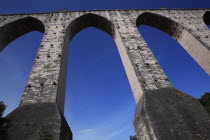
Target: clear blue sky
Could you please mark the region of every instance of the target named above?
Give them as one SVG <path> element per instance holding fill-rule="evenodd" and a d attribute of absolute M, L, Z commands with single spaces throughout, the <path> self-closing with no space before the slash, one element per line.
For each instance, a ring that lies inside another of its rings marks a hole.
<path fill-rule="evenodd" d="M 74 140 L 128 140 L 130 135 L 134 135 L 133 123 L 135 104 L 129 84 L 114 42 L 111 37 L 102 31 L 94 28 L 87 28 L 74 37 L 70 45 L 67 79 L 65 110 L 65 115 L 74 135 Z M 161 31 L 146 26 L 142 26 L 138 28 L 152 50 L 174 86 L 179 89 L 197 98 L 198 98 L 205 92 L 210 92 L 210 78 L 181 47 L 175 40 Z M 172 1 L 166 0 L 92 0 L 58 0 L 60 1 L 52 0 L 47 1 L 41 0 L 32 1 L 26 0 L 2 0 L 0 7 L 0 14 L 7 14 L 57 11 L 60 9 L 76 10 L 99 9 L 141 9 L 167 7 L 170 8 L 210 8 L 210 0 L 176 0 Z M 0 100 L 3 100 L 8 107 L 5 114 L 7 114 L 17 107 L 21 98 L 22 93 L 32 66 L 35 56 L 42 38 L 42 34 L 36 31 L 27 34 L 14 41 L 5 48 L 0 54 Z"/>

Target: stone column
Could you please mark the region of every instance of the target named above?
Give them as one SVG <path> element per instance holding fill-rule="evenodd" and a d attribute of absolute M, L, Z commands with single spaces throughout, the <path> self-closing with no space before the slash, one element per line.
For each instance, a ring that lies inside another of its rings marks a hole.
<path fill-rule="evenodd" d="M 210 118 L 208 114 L 205 110 L 201 105 L 198 100 L 191 96 L 178 90 L 173 87 L 152 53 L 148 46 L 140 34 L 132 17 L 135 17 L 134 13 L 128 11 L 123 14 L 121 12 L 116 20 L 118 27 L 119 34 L 129 57 L 131 63 L 134 70 L 140 86 L 141 86 L 142 94 L 134 95 L 137 102 L 136 112 L 134 121 L 134 125 L 137 137 L 138 140 L 194 140 L 201 139 L 205 140 L 210 139 Z M 136 79 L 131 77 L 129 80 L 132 88 L 132 81 Z"/>
<path fill-rule="evenodd" d="M 157 60 L 146 43 L 143 38 L 140 34 L 135 24 L 135 17 L 136 17 L 133 12 L 132 14 L 127 16 L 122 14 L 123 13 L 118 12 L 118 15 L 117 15 L 115 20 L 117 28 L 115 40 L 123 62 L 132 89 L 134 93 L 134 97 L 137 103 L 138 103 L 142 93 L 135 93 L 135 88 L 133 83 L 134 77 L 137 77 L 138 80 L 136 81 L 140 86 L 142 91 L 148 90 L 152 90 L 161 88 L 172 87 L 171 83 L 170 82 L 159 64 Z M 125 61 L 125 57 L 128 57 L 132 66 L 128 65 Z M 131 70 L 132 69 L 134 70 L 135 76 L 134 75 L 130 76 Z M 123 53 L 123 49 L 124 47 L 124 51 Z M 124 53 L 126 54 L 121 54 Z"/>
<path fill-rule="evenodd" d="M 63 114 L 64 106 L 65 87 L 66 69 L 67 61 L 68 47 L 63 47 L 64 41 L 65 27 L 60 19 L 59 13 L 54 13 L 50 15 L 48 20 L 45 24 L 45 31 L 43 39 L 32 68 L 29 78 L 22 97 L 21 101 L 20 106 L 7 116 L 12 120 L 12 127 L 9 131 L 8 140 L 13 140 L 17 138 L 24 140 L 24 139 L 31 140 L 39 135 L 38 132 L 41 128 L 45 130 L 53 137 L 53 140 L 72 140 L 72 134 Z"/>

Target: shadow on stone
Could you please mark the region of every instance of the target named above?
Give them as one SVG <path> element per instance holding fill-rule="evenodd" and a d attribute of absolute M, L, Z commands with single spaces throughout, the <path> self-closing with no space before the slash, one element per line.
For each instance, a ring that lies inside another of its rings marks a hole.
<path fill-rule="evenodd" d="M 40 103 L 36 104 L 33 104 L 21 106 L 16 109 L 7 116 L 7 118 L 11 119 L 12 123 L 12 127 L 9 129 L 9 133 L 8 140 L 16 140 L 17 138 L 21 140 L 34 140 L 37 136 L 37 132 L 41 129 L 45 130 L 48 135 L 51 136 L 52 140 L 72 140 L 72 134 L 70 129 L 64 117 L 59 111 L 56 104 L 52 103 Z"/>
<path fill-rule="evenodd" d="M 210 118 L 208 114 L 201 104 L 200 104 L 198 100 L 189 95 L 178 90 L 174 88 L 163 88 L 156 90 L 150 90 L 146 91 L 144 95 L 141 98 L 137 106 L 134 124 L 136 131 L 138 140 L 143 139 L 172 140 L 205 140 L 210 139 Z"/>

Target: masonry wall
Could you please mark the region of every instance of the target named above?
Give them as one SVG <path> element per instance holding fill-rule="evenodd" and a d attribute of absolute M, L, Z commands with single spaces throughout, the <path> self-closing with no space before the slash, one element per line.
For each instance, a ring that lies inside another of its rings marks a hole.
<path fill-rule="evenodd" d="M 202 44 L 200 48 L 202 48 L 207 51 L 200 50 L 206 53 L 205 59 L 202 59 L 202 55 L 197 56 L 201 65 L 210 64 L 208 57 L 209 57 L 210 43 L 209 36 L 210 32 L 203 21 L 203 15 L 209 9 L 200 9 L 191 10 L 120 10 L 98 11 L 88 11 L 66 12 L 45 13 L 13 15 L 0 15 L 0 26 L 3 27 L 9 23 L 17 21 L 18 19 L 22 19 L 26 17 L 32 17 L 42 22 L 45 29 L 44 36 L 30 75 L 22 98 L 21 105 L 39 102 L 54 102 L 57 100 L 62 105 L 59 105 L 61 110 L 63 111 L 64 94 L 65 90 L 60 90 L 57 88 L 60 81 L 63 86 L 59 86 L 59 88 L 65 89 L 65 70 L 61 73 L 62 69 L 66 69 L 66 63 L 63 57 L 66 59 L 67 54 L 67 49 L 63 47 L 64 43 L 64 38 L 65 32 L 69 24 L 80 16 L 91 13 L 104 17 L 110 21 L 114 26 L 115 35 L 113 38 L 116 42 L 119 51 L 135 97 L 136 101 L 138 101 L 144 89 L 157 89 L 163 87 L 169 87 L 171 85 L 167 78 L 148 46 L 139 32 L 136 25 L 136 21 L 138 16 L 146 12 L 163 16 L 176 22 L 177 26 L 183 27 L 184 32 L 176 33 L 180 37 L 176 37 L 184 47 L 192 41 L 185 42 L 180 38 L 184 38 L 186 34 L 191 36 L 197 39 L 197 45 L 191 44 L 187 47 L 188 51 L 192 51 L 193 45 L 198 48 L 197 46 Z M 209 65 L 207 65 L 206 71 L 209 73 Z M 161 24 L 160 22 L 155 24 Z M 4 34 L 1 34 L 2 37 Z M 25 30 L 23 29 L 19 31 Z"/>
<path fill-rule="evenodd" d="M 167 9 L 163 10 L 159 9 L 157 10 L 112 10 L 90 11 L 78 11 L 43 13 L 22 14 L 10 15 L 0 15 L 0 50 L 3 50 L 10 42 L 26 33 L 36 30 L 44 33 L 44 35 L 37 54 L 20 103 L 20 107 L 26 105 L 41 103 L 56 103 L 60 112 L 63 113 L 64 109 L 65 87 L 67 63 L 68 51 L 68 47 L 71 40 L 74 36 L 78 32 L 85 28 L 92 26 L 100 29 L 111 35 L 116 44 L 130 83 L 136 102 L 139 103 L 141 97 L 146 91 L 157 90 L 165 88 L 172 88 L 171 84 L 161 67 L 136 27 L 143 25 L 148 25 L 159 29 L 170 35 L 180 43 L 184 48 L 200 65 L 210 76 L 210 31 L 205 24 L 203 20 L 203 16 L 209 9 L 179 9 L 171 10 Z"/>

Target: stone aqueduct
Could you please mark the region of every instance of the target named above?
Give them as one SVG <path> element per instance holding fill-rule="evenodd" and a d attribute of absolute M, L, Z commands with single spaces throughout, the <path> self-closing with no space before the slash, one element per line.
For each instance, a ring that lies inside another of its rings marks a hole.
<path fill-rule="evenodd" d="M 7 116 L 12 120 L 13 124 L 9 131 L 8 140 L 18 139 L 23 140 L 31 140 L 40 127 L 44 127 L 53 136 L 54 140 L 72 140 L 72 134 L 63 114 L 64 110 L 65 87 L 68 51 L 68 47 L 71 40 L 78 32 L 88 27 L 95 27 L 104 31 L 112 37 L 116 44 L 133 92 L 134 97 L 137 104 L 134 120 L 134 125 L 138 140 L 205 140 L 210 139 L 210 118 L 207 113 L 202 107 L 196 99 L 178 90 L 173 87 L 138 30 L 137 27 L 141 25 L 146 25 L 154 27 L 163 31 L 171 36 L 179 42 L 184 48 L 210 76 L 210 31 L 205 24 L 210 24 L 210 9 L 154 9 L 146 10 L 143 9 L 139 10 L 106 10 L 84 11 L 66 11 L 46 13 L 17 14 L 5 15 L 0 15 L 0 50 L 2 50 L 11 42 L 17 38 L 27 33 L 35 30 L 44 33 L 44 35 L 31 71 L 27 84 L 23 93 L 19 107 Z"/>

